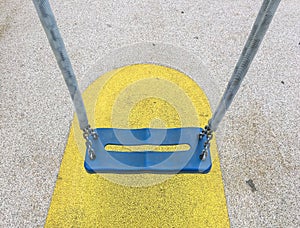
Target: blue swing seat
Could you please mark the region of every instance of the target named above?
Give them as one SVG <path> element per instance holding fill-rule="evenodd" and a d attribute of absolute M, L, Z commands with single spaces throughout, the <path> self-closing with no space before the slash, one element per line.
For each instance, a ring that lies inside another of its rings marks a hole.
<path fill-rule="evenodd" d="M 206 136 L 199 140 L 199 135 L 202 129 L 194 127 L 187 128 L 157 129 L 153 128 L 133 129 L 99 128 L 95 129 L 98 135 L 98 139 L 94 139 L 90 137 L 96 157 L 93 161 L 90 159 L 88 151 L 86 151 L 84 166 L 88 173 L 137 173 L 159 173 L 163 174 L 182 173 L 208 173 L 212 167 L 210 151 L 208 151 L 206 159 L 201 161 L 200 157 L 206 140 Z M 160 152 L 154 151 L 125 152 L 106 150 L 106 145 L 127 146 L 152 145 L 163 146 L 180 145 L 187 144 L 190 149 L 183 151 Z"/>

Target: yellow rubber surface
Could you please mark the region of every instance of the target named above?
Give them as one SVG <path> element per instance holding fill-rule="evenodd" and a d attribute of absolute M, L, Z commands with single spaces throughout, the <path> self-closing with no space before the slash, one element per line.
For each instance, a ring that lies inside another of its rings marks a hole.
<path fill-rule="evenodd" d="M 86 173 L 83 166 L 84 142 L 76 120 L 74 120 L 68 140 L 46 222 L 46 227 L 229 227 L 229 222 L 218 155 L 215 141 L 212 142 L 211 149 L 213 156 L 213 167 L 210 173 L 205 175 L 197 174 L 155 175 L 148 174 L 132 175 L 119 175 L 115 174 L 99 175 L 91 175 Z M 83 94 L 91 124 L 95 127 L 139 128 L 154 127 L 180 127 L 199 126 L 203 127 L 211 116 L 209 104 L 205 95 L 195 82 L 181 72 L 162 66 L 147 64 L 139 64 L 121 68 L 108 73 L 98 78 Z"/>

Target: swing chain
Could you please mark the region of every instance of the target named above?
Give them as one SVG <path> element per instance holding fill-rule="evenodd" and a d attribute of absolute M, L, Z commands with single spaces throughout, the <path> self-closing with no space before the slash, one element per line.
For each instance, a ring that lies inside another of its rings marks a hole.
<path fill-rule="evenodd" d="M 201 140 L 205 136 L 207 137 L 206 141 L 204 143 L 204 150 L 203 148 L 202 152 L 199 157 L 200 157 L 201 160 L 205 160 L 207 158 L 209 147 L 210 149 L 210 141 L 212 140 L 213 136 L 212 131 L 208 125 L 203 129 L 202 130 L 202 131 L 199 135 L 199 139 Z"/>
<path fill-rule="evenodd" d="M 89 135 L 91 135 L 95 140 L 98 139 L 98 135 L 95 131 L 95 130 L 90 127 L 90 125 L 87 126 L 87 127 L 83 129 L 83 136 L 86 141 L 86 143 L 85 143 L 89 154 L 89 158 L 92 160 L 93 160 L 97 157 L 96 156 L 94 149 L 92 147 L 92 142 L 89 138 Z"/>

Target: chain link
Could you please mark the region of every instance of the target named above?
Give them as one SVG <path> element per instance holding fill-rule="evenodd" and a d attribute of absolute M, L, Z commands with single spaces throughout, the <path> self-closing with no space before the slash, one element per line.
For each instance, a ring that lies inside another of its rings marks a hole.
<path fill-rule="evenodd" d="M 204 147 L 199 157 L 200 157 L 201 160 L 205 160 L 207 158 L 209 147 L 210 149 L 210 141 L 211 141 L 213 137 L 212 132 L 209 126 L 207 125 L 202 131 L 199 135 L 199 138 L 200 140 L 203 139 L 204 136 L 207 136 L 207 138 L 205 142 L 204 143 Z"/>
<path fill-rule="evenodd" d="M 84 129 L 83 130 L 83 136 L 86 141 L 85 143 L 86 145 L 87 151 L 88 149 L 89 157 L 92 161 L 93 160 L 97 157 L 96 156 L 94 149 L 92 147 L 92 142 L 89 138 L 89 135 L 91 135 L 95 140 L 98 139 L 98 135 L 95 131 L 95 130 L 90 127 L 90 125 L 88 125 L 88 127 Z"/>

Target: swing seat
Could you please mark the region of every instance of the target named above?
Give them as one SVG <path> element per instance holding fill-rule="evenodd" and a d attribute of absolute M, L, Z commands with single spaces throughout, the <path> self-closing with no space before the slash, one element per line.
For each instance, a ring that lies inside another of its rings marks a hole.
<path fill-rule="evenodd" d="M 200 156 L 204 147 L 204 143 L 207 139 L 205 135 L 202 139 L 199 139 L 199 135 L 202 130 L 201 128 L 188 127 L 189 128 L 156 129 L 152 128 L 136 129 L 99 128 L 95 129 L 98 135 L 98 139 L 93 139 L 91 135 L 90 138 L 96 156 L 95 160 L 91 160 L 87 149 L 86 152 L 84 166 L 88 173 L 129 173 L 133 174 L 144 173 L 159 173 L 163 174 L 182 173 L 208 173 L 212 165 L 209 149 L 205 160 L 201 160 Z M 136 148 L 136 146 L 150 146 L 152 150 L 142 151 L 138 151 L 134 150 L 129 152 L 117 150 L 109 150 L 109 147 L 119 147 L 124 148 L 124 146 L 130 148 Z M 152 149 L 157 146 L 162 147 L 175 146 L 183 145 L 189 149 L 183 150 L 178 150 L 163 152 Z"/>

